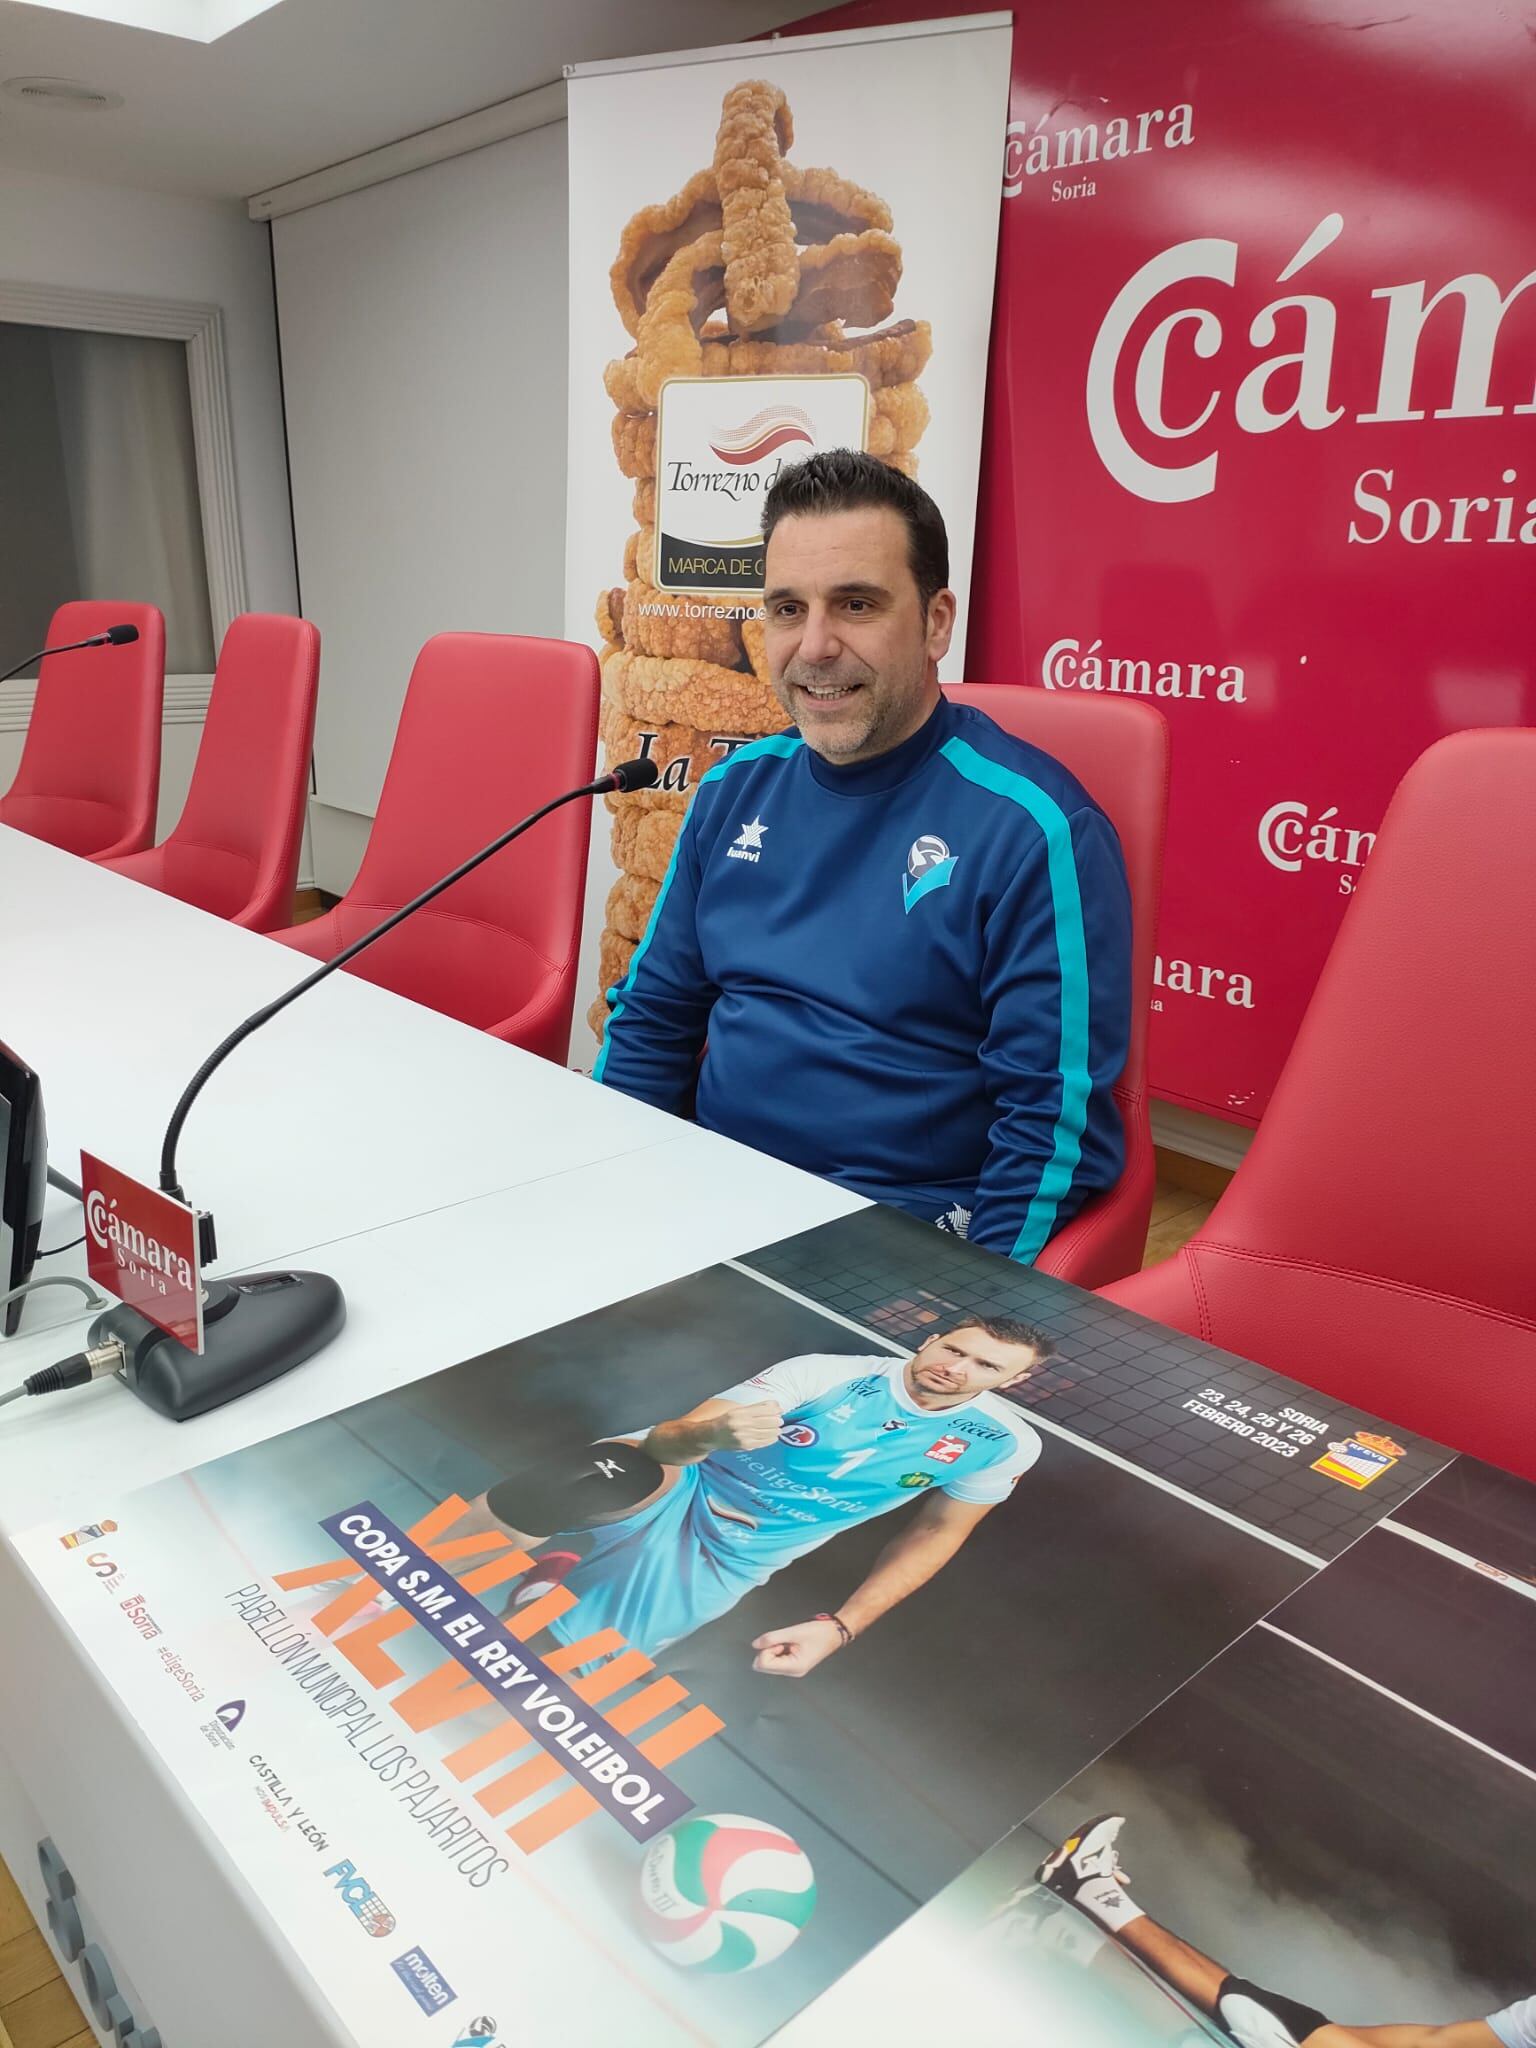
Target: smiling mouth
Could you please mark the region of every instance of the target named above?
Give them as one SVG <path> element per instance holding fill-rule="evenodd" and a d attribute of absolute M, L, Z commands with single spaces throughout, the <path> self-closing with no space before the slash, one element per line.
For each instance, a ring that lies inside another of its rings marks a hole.
<path fill-rule="evenodd" d="M 800 693 L 815 704 L 835 704 L 845 702 L 862 686 L 856 683 L 827 686 L 795 685 Z"/>

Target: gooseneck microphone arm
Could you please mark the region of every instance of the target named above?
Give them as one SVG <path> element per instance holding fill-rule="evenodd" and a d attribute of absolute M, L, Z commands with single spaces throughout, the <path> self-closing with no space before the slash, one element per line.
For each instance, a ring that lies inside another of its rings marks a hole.
<path fill-rule="evenodd" d="M 226 1057 L 258 1029 L 308 991 L 555 810 L 568 803 L 613 792 L 621 793 L 652 786 L 660 775 L 655 761 L 643 759 L 626 762 L 593 782 L 561 794 L 520 821 L 323 964 L 233 1030 L 197 1070 L 174 1108 L 163 1139 L 160 1175 L 160 1191 L 179 1201 L 186 1199 L 178 1180 L 176 1156 L 178 1142 L 187 1116 L 201 1090 Z"/>
<path fill-rule="evenodd" d="M 31 654 L 0 675 L 0 683 L 10 680 L 49 655 L 108 645 L 129 644 L 140 637 L 138 628 L 129 623 L 108 628 L 102 633 L 59 647 L 47 647 Z"/>

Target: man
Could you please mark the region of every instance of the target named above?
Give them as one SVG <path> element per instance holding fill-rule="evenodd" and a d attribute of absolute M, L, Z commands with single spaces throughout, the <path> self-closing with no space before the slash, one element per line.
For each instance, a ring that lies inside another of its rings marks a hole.
<path fill-rule="evenodd" d="M 1406 2024 L 1354 2027 L 1331 2023 L 1322 2013 L 1235 1976 L 1147 1916 L 1128 1896 L 1125 1874 L 1118 1868 L 1117 1841 L 1125 1816 L 1112 1814 L 1097 1817 L 1076 1830 L 1041 1865 L 1036 1879 L 1085 1910 L 1120 1943 L 1192 2005 L 1216 2019 L 1242 2048 L 1536 2048 L 1536 1997 L 1527 1998 L 1488 2018 L 1440 2025 Z"/>
<path fill-rule="evenodd" d="M 746 745 L 702 777 L 645 935 L 616 991 L 595 1073 L 599 1081 L 678 1114 L 694 1106 L 700 1123 L 1028 1264 L 1092 1191 L 1112 1184 L 1122 1167 L 1122 1133 L 1111 1093 L 1127 1052 L 1131 937 L 1128 891 L 1118 839 L 1102 812 L 1059 763 L 941 696 L 936 675 L 956 618 L 943 518 L 918 485 L 867 455 L 831 450 L 784 470 L 766 498 L 766 650 L 775 692 L 797 730 Z"/>
<path fill-rule="evenodd" d="M 988 1318 L 933 1336 L 910 1358 L 807 1355 L 781 1361 L 680 1416 L 626 1438 L 663 1469 L 663 1479 L 650 1497 L 628 1513 L 584 1523 L 586 1551 L 563 1575 L 579 1604 L 548 1626 L 566 1643 L 612 1627 L 633 1647 L 653 1655 L 729 1611 L 746 1593 L 845 1529 L 908 1504 L 917 1504 L 868 1575 L 835 1610 L 757 1636 L 754 1669 L 770 1676 L 803 1677 L 941 1571 L 1039 1455 L 1039 1436 L 998 1393 L 1022 1381 L 1055 1351 L 1048 1336 L 1012 1318 Z M 488 1525 L 507 1530 L 525 1547 L 550 1535 L 521 1525 L 517 1481 L 493 1485 L 476 1505 Z"/>

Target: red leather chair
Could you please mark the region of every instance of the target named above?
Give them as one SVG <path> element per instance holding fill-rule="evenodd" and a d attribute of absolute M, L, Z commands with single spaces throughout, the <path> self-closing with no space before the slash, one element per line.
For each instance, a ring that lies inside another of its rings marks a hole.
<path fill-rule="evenodd" d="M 329 958 L 527 813 L 563 790 L 594 778 L 600 681 L 596 659 L 588 647 L 558 640 L 450 632 L 428 640 L 415 663 L 368 845 L 353 888 L 327 916 L 273 936 L 319 959 Z M 589 805 L 577 802 L 558 811 L 359 956 L 347 970 L 561 1064 L 568 1051 L 591 821 Z"/>
<path fill-rule="evenodd" d="M 48 634 L 49 644 L 67 644 L 98 634 L 117 622 L 137 625 L 138 641 L 44 657 L 17 775 L 0 802 L 0 822 L 85 857 L 108 858 L 146 848 L 153 840 L 159 786 L 165 647 L 164 618 L 157 606 L 140 603 L 73 601 L 55 610 Z"/>
<path fill-rule="evenodd" d="M 1124 1132 L 1125 1164 L 1116 1185 L 1090 1198 L 1040 1252 L 1035 1267 L 1089 1289 L 1138 1270 L 1144 1253 L 1156 1178 L 1147 1086 L 1147 1046 L 1168 793 L 1169 746 L 1166 722 L 1153 705 L 1125 697 L 1081 697 L 1032 686 L 983 684 L 946 687 L 948 697 L 986 712 L 1008 732 L 1054 756 L 1082 783 L 1116 826 L 1130 883 L 1133 920 L 1132 1008 L 1128 1061 L 1114 1092 Z"/>
<path fill-rule="evenodd" d="M 303 827 L 318 683 L 320 640 L 316 626 L 299 618 L 252 613 L 233 620 L 223 641 L 191 783 L 179 822 L 165 841 L 142 852 L 99 863 L 245 927 L 262 931 L 291 924 Z"/>
<path fill-rule="evenodd" d="M 1176 1257 L 1103 1290 L 1109 1299 L 1536 1481 L 1536 762 L 1536 729 L 1463 732 L 1431 746 L 1399 785 L 1253 1145 L 1205 1225 Z"/>

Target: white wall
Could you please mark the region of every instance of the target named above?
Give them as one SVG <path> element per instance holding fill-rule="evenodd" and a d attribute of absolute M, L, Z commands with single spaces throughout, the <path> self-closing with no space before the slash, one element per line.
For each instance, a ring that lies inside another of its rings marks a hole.
<path fill-rule="evenodd" d="M 307 614 L 319 625 L 327 654 L 316 736 L 317 801 L 311 806 L 317 882 L 340 893 L 355 871 L 383 777 L 413 659 L 426 638 L 445 629 L 561 634 L 563 609 L 567 350 L 565 125 L 561 122 L 277 220 L 273 232 L 300 576 Z"/>
<path fill-rule="evenodd" d="M 242 205 L 116 187 L 0 166 L 0 277 L 17 282 L 217 304 L 223 309 L 238 503 L 250 608 L 291 613 L 297 609 L 267 229 L 249 220 Z M 160 816 L 162 835 L 180 813 L 200 725 L 172 722 L 165 730 Z M 0 789 L 8 785 L 20 752 L 20 734 L 0 731 Z M 322 648 L 322 692 L 325 686 L 325 652 Z"/>

